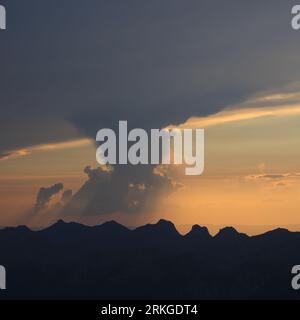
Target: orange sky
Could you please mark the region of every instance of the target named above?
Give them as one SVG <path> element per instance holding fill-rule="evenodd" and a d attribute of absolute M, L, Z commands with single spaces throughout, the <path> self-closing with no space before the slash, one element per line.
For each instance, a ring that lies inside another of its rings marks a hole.
<path fill-rule="evenodd" d="M 204 118 L 192 118 L 181 127 L 205 128 L 205 173 L 200 176 L 186 177 L 182 168 L 171 169 L 172 174 L 175 179 L 182 183 L 183 187 L 162 201 L 157 209 L 150 214 L 137 216 L 118 214 L 107 216 L 102 216 L 81 222 L 92 223 L 99 223 L 106 219 L 114 218 L 127 225 L 134 226 L 149 222 L 153 222 L 162 217 L 172 220 L 183 229 L 188 225 L 196 223 L 209 226 L 213 233 L 218 226 L 235 225 L 240 229 L 252 233 L 277 225 L 287 226 L 291 229 L 300 229 L 299 207 L 300 191 L 299 144 L 300 140 L 300 94 L 296 93 L 281 94 L 277 92 L 255 97 L 239 106 L 235 106 L 220 113 Z M 12 155 L 0 162 L 0 225 L 20 224 L 24 212 L 33 205 L 37 191 L 42 186 L 47 186 L 62 181 L 66 188 L 77 190 L 86 178 L 82 169 L 87 165 L 96 166 L 95 149 L 91 140 L 82 139 L 51 145 L 34 146 L 14 151 Z M 49 223 L 52 217 L 38 220 L 37 224 Z"/>

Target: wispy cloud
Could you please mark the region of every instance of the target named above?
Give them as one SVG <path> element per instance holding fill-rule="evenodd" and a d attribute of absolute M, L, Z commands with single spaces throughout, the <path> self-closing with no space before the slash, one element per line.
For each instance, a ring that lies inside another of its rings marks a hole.
<path fill-rule="evenodd" d="M 249 182 L 266 183 L 270 183 L 274 186 L 279 187 L 283 187 L 291 185 L 297 183 L 295 182 L 299 183 L 300 175 L 300 173 L 296 172 L 294 173 L 281 173 L 261 174 L 257 174 L 249 175 L 245 177 L 245 181 Z"/>
<path fill-rule="evenodd" d="M 16 150 L 5 152 L 0 154 L 0 161 L 1 161 L 10 160 L 8 159 L 23 157 L 28 155 L 31 153 L 28 150 L 24 149 L 20 150 Z"/>
<path fill-rule="evenodd" d="M 252 98 L 239 105 L 233 106 L 213 115 L 206 117 L 195 117 L 191 118 L 181 126 L 185 127 L 191 126 L 194 127 L 202 127 L 202 128 L 236 122 L 261 118 L 264 117 L 280 117 L 285 116 L 300 115 L 300 98 L 299 87 L 295 88 L 296 92 L 288 92 L 266 93 Z"/>
<path fill-rule="evenodd" d="M 0 154 L 0 161 L 3 161 L 18 158 L 27 156 L 35 152 L 42 151 L 51 151 L 68 149 L 85 147 L 86 146 L 92 146 L 94 142 L 90 139 L 86 138 L 87 139 L 80 139 L 62 142 L 53 143 L 36 145 L 21 149 L 17 150 L 11 150 Z"/>
<path fill-rule="evenodd" d="M 300 104 L 296 106 L 268 107 L 262 108 L 240 109 L 228 110 L 218 113 L 215 115 L 204 118 L 192 118 L 185 123 L 183 126 L 201 127 L 202 128 L 219 125 L 227 123 L 236 122 L 255 119 L 265 117 L 287 116 L 294 115 L 300 115 Z"/>

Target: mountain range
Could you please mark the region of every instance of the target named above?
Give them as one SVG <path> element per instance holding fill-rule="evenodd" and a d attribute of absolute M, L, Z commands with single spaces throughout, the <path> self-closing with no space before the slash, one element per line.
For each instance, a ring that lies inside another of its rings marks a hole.
<path fill-rule="evenodd" d="M 292 289 L 291 284 L 292 277 L 291 270 L 294 265 L 300 264 L 300 233 L 280 228 L 257 236 L 250 236 L 238 232 L 232 227 L 223 228 L 215 236 L 211 236 L 207 228 L 196 225 L 185 236 L 178 233 L 173 223 L 161 219 L 157 224 L 150 224 L 131 230 L 113 221 L 91 227 L 72 222 L 68 223 L 61 220 L 44 230 L 34 231 L 25 226 L 0 229 L 0 264 L 7 269 L 7 290 L 0 291 L 0 299 L 296 299 L 300 298 L 300 292 Z"/>

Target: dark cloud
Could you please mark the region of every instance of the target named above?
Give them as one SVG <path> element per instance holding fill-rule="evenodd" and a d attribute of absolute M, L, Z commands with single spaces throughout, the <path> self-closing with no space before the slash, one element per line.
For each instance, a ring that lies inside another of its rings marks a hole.
<path fill-rule="evenodd" d="M 256 176 L 260 179 L 282 179 L 286 177 L 285 175 L 279 174 L 263 174 L 265 175 Z"/>
<path fill-rule="evenodd" d="M 34 207 L 34 212 L 39 212 L 44 209 L 46 208 L 52 197 L 54 195 L 60 192 L 64 187 L 62 183 L 58 183 L 48 188 L 43 187 L 41 188 L 40 189 L 38 193 L 36 203 Z"/>
<path fill-rule="evenodd" d="M 175 191 L 181 186 L 172 180 L 165 171 L 157 172 L 153 172 L 153 167 L 131 166 L 115 166 L 114 169 L 103 166 L 95 169 L 88 167 L 85 170 L 89 178 L 76 194 L 75 193 L 70 202 L 66 205 L 62 211 L 61 215 L 84 216 L 88 216 L 120 212 L 127 213 L 137 213 L 146 212 L 154 208 L 159 200 L 170 193 Z"/>
<path fill-rule="evenodd" d="M 147 128 L 182 122 L 192 116 L 204 116 L 216 112 L 229 105 L 237 103 L 260 91 L 286 85 L 299 79 L 300 71 L 296 66 L 300 63 L 298 33 L 292 30 L 290 25 L 292 0 L 280 1 L 268 0 L 241 1 L 237 0 L 219 1 L 203 0 L 143 1 L 67 0 L 15 1 L 2 0 L 8 11 L 8 29 L 0 34 L 0 88 L 1 110 L 0 129 L 0 152 L 39 143 L 65 140 L 77 137 L 82 133 L 94 137 L 98 128 L 115 126 L 118 120 L 128 120 L 130 126 Z"/>
<path fill-rule="evenodd" d="M 284 181 L 295 181 L 299 180 L 300 176 L 300 174 L 296 172 L 297 173 L 291 173 L 275 174 L 277 173 L 271 174 L 264 174 L 250 175 L 245 177 L 246 180 L 251 181 L 265 181 L 267 182 L 278 181 L 276 185 L 278 186 L 282 186 L 286 185 Z"/>

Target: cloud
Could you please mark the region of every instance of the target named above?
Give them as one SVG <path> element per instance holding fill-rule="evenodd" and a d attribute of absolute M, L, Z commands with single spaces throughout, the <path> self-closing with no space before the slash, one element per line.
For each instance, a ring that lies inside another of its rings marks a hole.
<path fill-rule="evenodd" d="M 130 6 L 122 1 L 91 0 L 86 2 L 79 0 L 60 0 L 57 7 L 50 1 L 4 1 L 8 12 L 13 14 L 14 20 L 7 35 L 1 39 L 1 46 L 6 47 L 1 53 L 0 67 L 1 107 L 0 130 L 0 152 L 5 154 L 10 150 L 22 150 L 32 146 L 55 144 L 64 141 L 80 139 L 84 136 L 94 140 L 97 131 L 103 127 L 116 128 L 119 120 L 128 120 L 129 127 L 158 128 L 173 124 L 180 124 L 192 117 L 206 117 L 219 112 L 230 106 L 238 105 L 259 93 L 282 87 L 299 80 L 300 68 L 295 68 L 300 62 L 298 34 L 290 30 L 290 8 L 293 1 L 233 1 L 191 0 L 187 3 L 181 0 L 163 2 L 159 0 L 148 1 L 132 0 Z M 102 169 L 87 169 L 88 180 L 64 207 L 64 214 L 98 214 L 117 211 L 138 212 L 149 209 L 164 195 L 177 189 L 176 182 L 168 176 L 155 173 L 152 167 L 115 166 L 113 171 L 107 172 Z"/>
<path fill-rule="evenodd" d="M 73 191 L 71 190 L 65 190 L 62 195 L 61 200 L 62 204 L 64 204 L 64 205 L 68 203 L 71 199 L 73 194 Z"/>
<path fill-rule="evenodd" d="M 102 166 L 94 169 L 86 167 L 84 171 L 88 176 L 88 179 L 79 190 L 65 206 L 61 213 L 62 215 L 81 216 L 89 216 L 114 213 L 143 213 L 151 211 L 157 204 L 160 199 L 177 190 L 181 186 L 169 177 L 166 172 L 157 173 L 153 167 L 148 167 L 138 166 L 134 168 L 131 166 L 120 166 L 113 167 Z"/>
<path fill-rule="evenodd" d="M 275 117 L 294 116 L 292 115 L 299 116 L 300 114 L 300 98 L 297 104 L 289 105 L 290 104 L 285 105 L 283 100 L 281 105 L 276 107 L 272 106 L 272 101 L 268 105 L 266 102 L 263 107 L 259 102 L 259 98 L 256 103 L 251 107 L 251 104 L 246 102 L 243 104 L 238 106 L 238 108 L 228 109 L 225 110 L 210 116 L 197 118 L 192 118 L 181 127 L 197 127 L 206 128 L 212 126 L 220 125 L 228 123 L 257 119 L 264 117 Z"/>
<path fill-rule="evenodd" d="M 16 151 L 2 152 L 0 155 L 0 161 L 4 161 L 7 160 L 21 157 L 26 156 L 29 154 L 29 151 L 25 150 L 14 150 Z"/>
<path fill-rule="evenodd" d="M 84 172 L 85 173 L 86 173 L 91 181 L 98 180 L 98 181 L 103 180 L 105 180 L 109 178 L 114 170 L 112 166 L 108 165 L 102 165 L 104 166 L 100 166 L 94 169 L 90 168 L 92 167 L 90 166 L 85 167 Z"/>
<path fill-rule="evenodd" d="M 276 174 L 278 173 L 270 174 L 265 174 L 249 175 L 245 177 L 245 181 L 250 182 L 273 183 L 273 186 L 280 187 L 284 187 L 289 186 L 296 183 L 299 183 L 300 173 L 296 172 L 297 173 L 290 173 Z"/>
<path fill-rule="evenodd" d="M 86 138 L 85 139 L 81 139 L 52 143 L 37 145 L 27 147 L 26 149 L 12 150 L 8 152 L 0 154 L 0 161 L 3 160 L 7 160 L 15 158 L 27 156 L 35 152 L 44 151 L 66 150 L 67 149 L 78 148 L 86 146 L 93 146 L 94 142 L 90 139 Z"/>
<path fill-rule="evenodd" d="M 4 160 L 8 159 L 11 155 L 11 153 L 7 152 L 2 152 L 0 155 L 0 160 Z"/>
<path fill-rule="evenodd" d="M 132 127 L 152 128 L 181 123 L 191 117 L 204 117 L 218 112 L 229 106 L 241 103 L 259 92 L 279 88 L 299 80 L 300 72 L 295 66 L 300 63 L 298 34 L 290 30 L 290 8 L 293 1 L 261 1 L 241 2 L 232 0 L 213 2 L 209 0 L 184 2 L 177 0 L 164 4 L 157 0 L 145 2 L 133 0 L 130 6 L 125 6 L 122 1 L 110 2 L 102 0 L 79 1 L 60 0 L 58 8 L 49 1 L 38 2 L 33 0 L 15 2 L 3 0 L 9 12 L 15 17 L 6 36 L 1 41 L 1 45 L 7 49 L 2 52 L 0 64 L 1 73 L 0 80 L 1 91 L 0 152 L 25 148 L 29 146 L 76 139 L 86 135 L 94 139 L 96 131 L 103 127 L 115 127 L 118 120 L 127 120 Z"/>
<path fill-rule="evenodd" d="M 290 178 L 300 178 L 300 173 L 288 173 L 278 174 L 272 173 L 274 174 L 264 174 L 250 175 L 246 176 L 246 179 L 251 180 L 278 180 Z"/>
<path fill-rule="evenodd" d="M 64 187 L 62 183 L 58 183 L 48 188 L 43 187 L 41 188 L 40 189 L 37 196 L 36 203 L 34 207 L 34 212 L 37 213 L 46 208 L 52 197 L 54 195 L 60 192 Z"/>
<path fill-rule="evenodd" d="M 258 179 L 282 179 L 286 177 L 288 175 L 280 174 L 265 174 L 263 175 L 259 175 L 255 177 Z"/>

